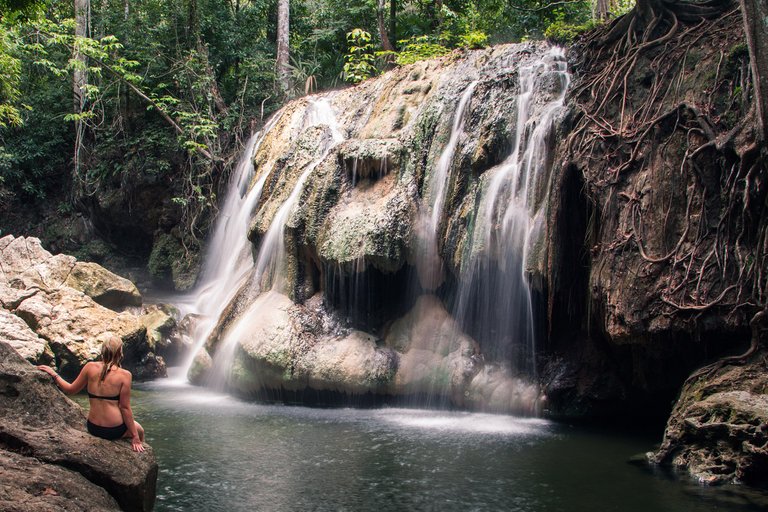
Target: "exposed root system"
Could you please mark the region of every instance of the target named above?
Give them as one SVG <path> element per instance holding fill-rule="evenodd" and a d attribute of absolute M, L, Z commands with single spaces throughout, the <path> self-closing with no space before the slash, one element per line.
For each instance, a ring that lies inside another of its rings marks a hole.
<path fill-rule="evenodd" d="M 716 307 L 719 313 L 738 313 L 743 323 L 768 302 L 768 177 L 765 145 L 758 140 L 748 62 L 742 39 L 741 14 L 731 3 L 719 1 L 696 3 L 667 0 L 642 1 L 630 14 L 591 34 L 576 47 L 578 69 L 590 70 L 573 91 L 578 113 L 568 143 L 570 158 L 583 173 L 598 215 L 595 239 L 587 242 L 594 253 L 637 251 L 659 283 L 657 308 L 663 315 L 699 314 Z M 651 199 L 637 182 L 637 172 L 652 166 L 667 166 L 682 186 L 677 196 L 660 185 Z M 660 214 L 659 200 L 666 192 L 665 214 Z"/>

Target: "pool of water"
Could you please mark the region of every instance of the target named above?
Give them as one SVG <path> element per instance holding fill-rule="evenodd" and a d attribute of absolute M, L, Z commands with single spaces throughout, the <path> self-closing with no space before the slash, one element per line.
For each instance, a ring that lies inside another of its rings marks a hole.
<path fill-rule="evenodd" d="M 710 488 L 651 469 L 642 464 L 628 463 L 632 457 L 652 449 L 656 439 L 501 415 L 409 409 L 323 409 L 250 403 L 178 382 L 166 380 L 135 385 L 133 411 L 146 430 L 148 441 L 154 448 L 160 468 L 156 510 L 161 511 L 320 511 L 495 510 L 536 512 L 621 511 L 727 511 L 768 510 L 768 495 L 737 486 Z"/>

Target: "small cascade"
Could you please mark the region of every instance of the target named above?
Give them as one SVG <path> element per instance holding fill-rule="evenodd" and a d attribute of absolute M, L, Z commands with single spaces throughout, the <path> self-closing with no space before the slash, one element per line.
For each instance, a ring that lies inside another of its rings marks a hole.
<path fill-rule="evenodd" d="M 427 290 L 434 290 L 441 284 L 443 277 L 442 263 L 438 251 L 438 231 L 440 220 L 443 215 L 449 180 L 449 174 L 460 136 L 463 132 L 464 122 L 464 112 L 472 96 L 474 90 L 478 82 L 473 80 L 462 94 L 454 115 L 449 141 L 443 150 L 434 170 L 429 175 L 427 187 L 427 198 L 431 203 L 428 208 L 429 214 L 422 217 L 419 224 L 419 235 L 423 250 L 417 263 L 417 269 L 421 286 Z"/>
<path fill-rule="evenodd" d="M 285 246 L 284 233 L 286 224 L 290 215 L 294 210 L 305 183 L 312 172 L 344 138 L 330 104 L 326 99 L 310 101 L 308 106 L 306 127 L 319 126 L 328 126 L 331 131 L 331 141 L 325 141 L 325 147 L 319 148 L 320 156 L 310 163 L 298 179 L 290 195 L 280 208 L 272 221 L 268 230 L 261 243 L 255 267 L 257 283 L 266 278 L 277 291 L 282 291 L 281 264 L 285 258 L 284 252 Z"/>
<path fill-rule="evenodd" d="M 267 288 L 261 284 L 266 284 L 270 287 L 269 293 L 259 296 L 225 333 L 219 342 L 209 379 L 209 386 L 220 389 L 225 387 L 231 370 L 235 354 L 235 348 L 242 335 L 257 318 L 261 310 L 259 306 L 277 293 L 284 293 L 284 277 L 282 273 L 286 258 L 285 251 L 285 226 L 294 210 L 309 176 L 344 139 L 329 101 L 325 98 L 318 100 L 310 100 L 305 114 L 304 129 L 316 126 L 327 126 L 330 130 L 330 140 L 324 139 L 324 145 L 319 149 L 319 156 L 308 165 L 296 182 L 291 193 L 274 216 L 266 233 L 261 242 L 255 264 L 252 264 L 253 274 L 250 279 L 257 284 L 256 295 Z M 245 235 L 247 231 L 247 224 L 240 232 L 240 236 L 248 242 Z"/>
<path fill-rule="evenodd" d="M 513 151 L 503 163 L 487 172 L 489 180 L 483 190 L 476 213 L 468 254 L 464 259 L 454 310 L 455 317 L 463 328 L 479 342 L 486 360 L 510 363 L 512 371 L 533 375 L 535 371 L 535 323 L 531 292 L 526 275 L 528 254 L 539 233 L 545 211 L 551 164 L 550 138 L 554 119 L 563 107 L 565 95 L 570 80 L 562 50 L 554 47 L 544 58 L 530 66 L 521 67 L 519 73 L 520 91 L 517 102 L 518 114 Z"/>
<path fill-rule="evenodd" d="M 268 133 L 277 123 L 281 115 L 280 111 L 269 120 L 262 130 L 253 134 L 248 140 L 232 176 L 222 205 L 212 231 L 212 235 L 204 259 L 205 264 L 201 274 L 201 278 L 195 292 L 197 299 L 192 312 L 201 315 L 201 321 L 196 325 L 194 334 L 195 346 L 184 366 L 184 377 L 192 365 L 195 356 L 206 340 L 223 310 L 246 278 L 253 265 L 251 245 L 245 235 L 253 208 L 259 201 L 267 173 L 263 173 L 255 185 L 248 192 L 248 187 L 254 176 L 253 158 Z"/>

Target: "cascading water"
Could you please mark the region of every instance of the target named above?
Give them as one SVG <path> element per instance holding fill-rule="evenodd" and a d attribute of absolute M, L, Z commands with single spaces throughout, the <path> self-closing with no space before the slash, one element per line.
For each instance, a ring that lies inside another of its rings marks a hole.
<path fill-rule="evenodd" d="M 563 106 L 569 80 L 563 50 L 555 48 L 533 65 L 519 68 L 520 91 L 517 102 L 518 113 L 513 151 L 503 163 L 487 172 L 489 180 L 483 190 L 476 214 L 468 253 L 465 257 L 454 307 L 455 317 L 466 331 L 478 341 L 487 360 L 510 363 L 514 371 L 535 374 L 535 321 L 530 287 L 526 277 L 526 264 L 532 244 L 537 237 L 546 207 L 545 197 L 549 184 L 551 157 L 548 144 L 554 119 Z"/>
<path fill-rule="evenodd" d="M 268 173 L 264 172 L 254 186 L 248 192 L 247 188 L 254 175 L 253 158 L 267 134 L 277 124 L 282 112 L 278 112 L 269 121 L 262 130 L 252 135 L 247 142 L 233 174 L 221 209 L 213 228 L 212 235 L 204 260 L 205 264 L 201 274 L 200 284 L 196 288 L 197 301 L 191 311 L 200 315 L 200 321 L 195 327 L 194 337 L 195 345 L 183 367 L 185 376 L 192 365 L 195 356 L 205 342 L 224 308 L 242 284 L 253 265 L 251 245 L 245 235 L 253 208 L 259 201 L 265 180 Z"/>
<path fill-rule="evenodd" d="M 443 150 L 434 170 L 430 175 L 427 187 L 428 197 L 431 202 L 429 209 L 429 215 L 423 215 L 420 221 L 420 241 L 424 246 L 420 257 L 417 262 L 417 269 L 421 285 L 424 289 L 433 290 L 439 286 L 443 276 L 442 262 L 439 256 L 437 243 L 439 222 L 442 217 L 449 180 L 449 173 L 457 146 L 464 127 L 464 112 L 472 96 L 474 90 L 478 82 L 473 80 L 462 94 L 454 115 L 451 132 L 448 143 Z"/>
<path fill-rule="evenodd" d="M 279 128 L 260 149 L 247 152 L 247 159 L 265 163 L 235 184 L 239 213 L 222 208 L 223 216 L 242 219 L 237 227 L 230 218 L 220 219 L 213 240 L 234 262 L 220 256 L 208 256 L 220 273 L 205 273 L 215 305 L 198 337 L 198 346 L 208 343 L 194 366 L 191 378 L 208 386 L 244 392 L 298 392 L 309 378 L 310 387 L 370 392 L 467 407 L 484 407 L 500 411 L 534 411 L 539 389 L 523 378 L 531 375 L 534 344 L 534 312 L 526 275 L 533 266 L 526 259 L 545 226 L 550 160 L 547 144 L 553 121 L 562 106 L 568 79 L 562 54 L 554 51 L 539 60 L 522 50 L 518 57 L 535 64 L 518 67 L 520 91 L 495 88 L 499 68 L 506 78 L 510 59 L 475 75 L 454 102 L 448 138 L 424 184 L 419 218 L 412 220 L 413 182 L 403 163 L 420 121 L 411 99 L 396 99 L 393 107 L 382 103 L 368 124 L 362 125 L 352 113 L 343 117 L 353 139 L 339 150 L 338 159 L 330 157 L 343 139 L 329 100 L 351 112 L 372 99 L 354 89 L 287 105 Z M 497 95 L 505 105 L 517 101 L 517 116 L 511 154 L 502 164 L 477 175 L 451 177 L 460 170 L 453 164 L 479 148 L 478 132 L 489 120 L 496 126 L 499 113 L 484 113 L 472 99 L 483 79 L 483 96 Z M 444 217 L 454 237 L 458 225 L 469 221 L 467 237 L 448 240 L 464 250 L 460 272 L 445 283 L 439 248 Z M 414 296 L 409 266 L 396 266 L 397 251 L 407 248 L 415 257 L 423 296 Z M 462 198 L 461 212 L 451 212 L 447 206 L 451 183 L 457 181 L 472 194 Z M 248 233 L 259 233 L 258 252 L 254 255 Z M 412 124 L 401 125 L 406 109 L 414 107 Z M 395 246 L 416 241 L 407 228 L 417 229 L 417 246 Z M 236 244 L 246 247 L 240 259 L 234 257 Z M 267 200 L 259 200 L 262 186 L 271 192 Z M 398 173 L 386 172 L 389 155 Z M 294 217 L 297 221 L 295 239 L 291 237 Z M 303 193 L 313 178 L 312 194 Z M 302 197 L 310 199 L 307 205 L 298 206 Z"/>
<path fill-rule="evenodd" d="M 253 275 L 249 279 L 257 284 L 256 295 L 260 293 L 262 283 L 270 283 L 270 289 L 266 294 L 259 295 L 226 331 L 220 339 L 208 381 L 210 387 L 221 389 L 227 384 L 233 361 L 237 344 L 248 327 L 257 320 L 264 304 L 283 291 L 283 266 L 285 262 L 285 226 L 295 208 L 307 179 L 317 167 L 344 138 L 329 101 L 324 99 L 309 101 L 305 115 L 303 129 L 318 126 L 326 126 L 330 131 L 330 137 L 323 140 L 323 146 L 318 148 L 319 156 L 308 165 L 296 182 L 291 193 L 278 210 L 261 242 L 256 262 L 252 266 Z M 240 231 L 240 236 L 250 244 L 245 236 L 247 226 Z M 266 177 L 263 173 L 261 183 Z"/>

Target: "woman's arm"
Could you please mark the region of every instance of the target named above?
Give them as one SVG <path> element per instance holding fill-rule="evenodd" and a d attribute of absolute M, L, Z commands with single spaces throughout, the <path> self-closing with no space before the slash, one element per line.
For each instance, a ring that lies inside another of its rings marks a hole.
<path fill-rule="evenodd" d="M 88 372 L 93 363 L 88 362 L 82 369 L 78 376 L 71 384 L 60 376 L 59 376 L 57 372 L 47 365 L 38 365 L 38 369 L 47 373 L 53 377 L 53 381 L 61 390 L 67 394 L 75 394 L 82 390 L 86 386 L 88 377 Z"/>
<path fill-rule="evenodd" d="M 130 393 L 132 381 L 132 376 L 129 371 L 124 371 L 127 375 L 122 384 L 119 397 L 119 406 L 122 417 L 131 438 L 132 449 L 137 452 L 143 452 L 145 450 L 138 434 L 132 411 L 130 404 Z"/>

